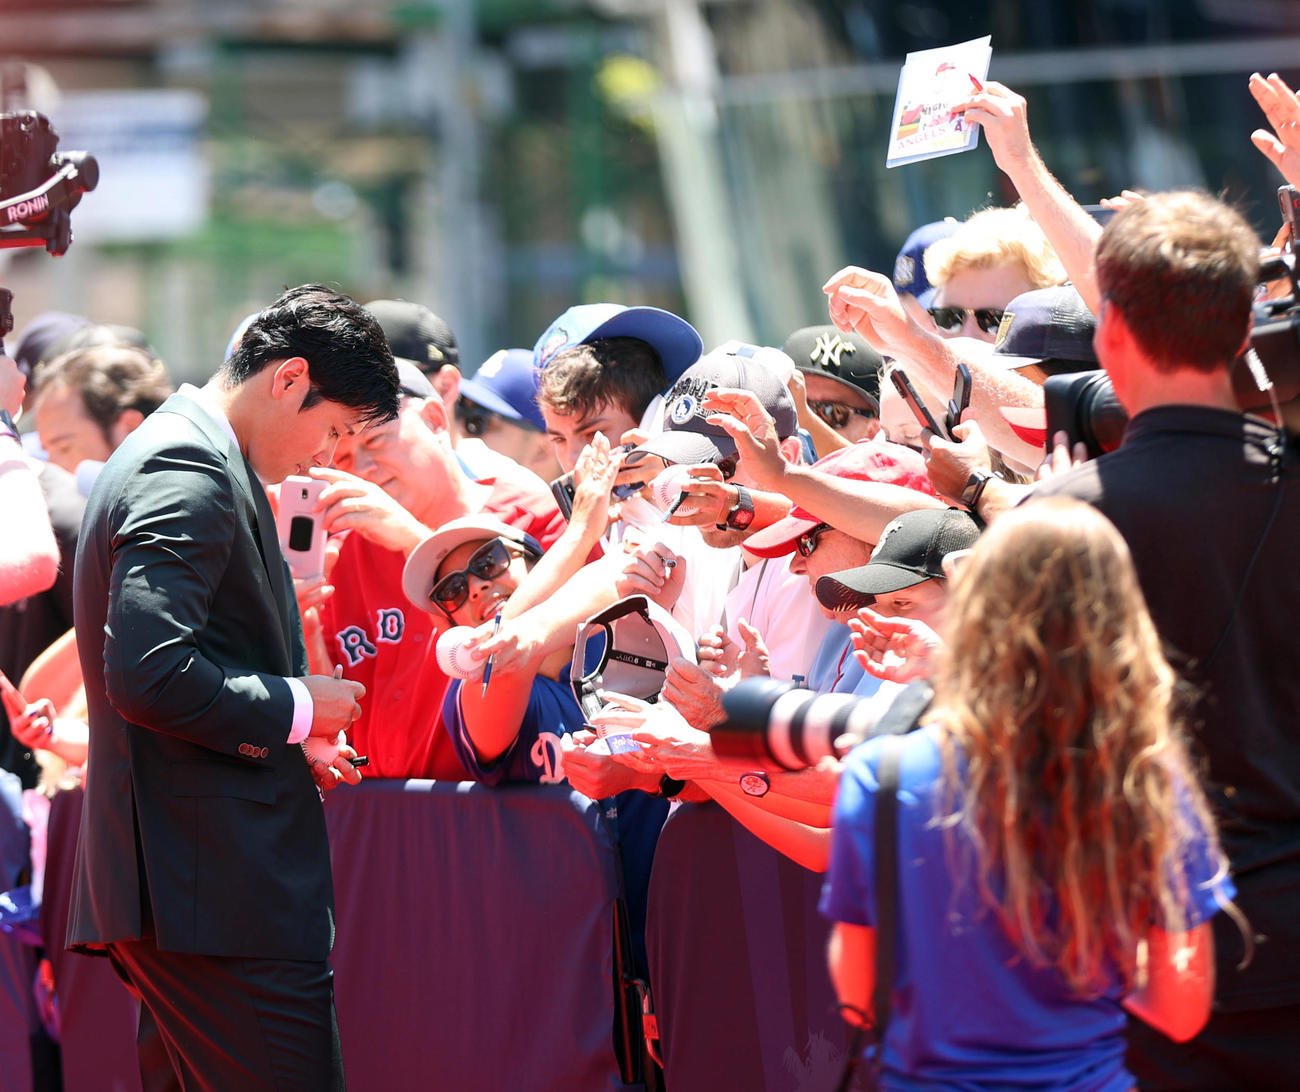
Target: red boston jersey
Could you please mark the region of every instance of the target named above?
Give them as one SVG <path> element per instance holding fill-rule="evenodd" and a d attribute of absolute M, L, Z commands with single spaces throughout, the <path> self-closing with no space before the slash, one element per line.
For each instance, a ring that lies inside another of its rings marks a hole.
<path fill-rule="evenodd" d="M 463 779 L 468 777 L 440 723 L 440 713 L 449 680 L 436 663 L 434 617 L 409 605 L 401 588 L 404 554 L 377 546 L 354 532 L 345 539 L 330 581 L 336 589 L 320 610 L 326 651 L 347 677 L 366 686 L 362 716 L 353 724 L 348 737 L 358 752 L 370 756 L 369 777 Z M 528 533 L 548 549 L 566 526 L 548 490 L 521 483 L 482 479 L 492 491 L 482 511 Z"/>

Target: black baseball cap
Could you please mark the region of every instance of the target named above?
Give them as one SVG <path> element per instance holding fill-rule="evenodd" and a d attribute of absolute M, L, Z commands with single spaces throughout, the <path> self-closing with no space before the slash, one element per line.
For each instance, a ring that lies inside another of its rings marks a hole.
<path fill-rule="evenodd" d="M 426 307 L 417 303 L 402 300 L 382 299 L 370 302 L 364 306 L 378 321 L 388 340 L 393 355 L 413 361 L 424 372 L 435 371 L 445 364 L 459 366 L 459 352 L 457 342 L 451 328 L 443 319 Z"/>
<path fill-rule="evenodd" d="M 1052 374 L 1094 369 L 1100 366 L 1093 344 L 1097 321 L 1076 289 L 1071 284 L 1028 291 L 1014 298 L 1008 303 L 995 337 L 993 353 L 987 358 L 989 364 L 1015 369 L 1050 363 Z"/>
<path fill-rule="evenodd" d="M 880 383 L 883 360 L 880 354 L 855 332 L 843 333 L 831 324 L 801 328 L 791 333 L 784 344 L 784 351 L 794 362 L 797 369 L 808 374 L 816 374 L 832 379 L 868 399 L 878 412 Z"/>
<path fill-rule="evenodd" d="M 885 527 L 867 565 L 821 577 L 815 589 L 818 600 L 827 608 L 842 611 L 868 605 L 875 596 L 899 591 L 932 578 L 943 578 L 942 561 L 948 553 L 971 548 L 979 537 L 980 528 L 970 515 L 958 509 L 917 509 L 898 516 Z"/>
<path fill-rule="evenodd" d="M 436 397 L 436 392 L 428 378 L 415 362 L 395 355 L 394 362 L 397 370 L 400 392 L 404 395 L 420 398 L 431 398 Z"/>

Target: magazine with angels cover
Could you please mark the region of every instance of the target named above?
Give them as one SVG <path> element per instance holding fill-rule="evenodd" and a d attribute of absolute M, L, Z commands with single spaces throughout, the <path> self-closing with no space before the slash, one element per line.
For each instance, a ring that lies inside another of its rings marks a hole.
<path fill-rule="evenodd" d="M 978 126 L 967 126 L 962 117 L 953 115 L 952 108 L 983 88 L 991 60 L 991 35 L 958 44 L 907 54 L 900 76 L 891 129 L 886 166 L 890 167 L 966 151 L 976 146 L 979 134 Z"/>

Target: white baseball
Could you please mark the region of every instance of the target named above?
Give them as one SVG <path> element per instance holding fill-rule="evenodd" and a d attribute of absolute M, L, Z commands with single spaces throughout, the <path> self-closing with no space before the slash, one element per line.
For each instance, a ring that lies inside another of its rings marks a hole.
<path fill-rule="evenodd" d="M 468 640 L 475 632 L 475 628 L 468 626 L 455 626 L 441 634 L 436 644 L 436 656 L 438 664 L 445 674 L 453 678 L 472 681 L 481 677 L 487 657 L 465 646 Z"/>

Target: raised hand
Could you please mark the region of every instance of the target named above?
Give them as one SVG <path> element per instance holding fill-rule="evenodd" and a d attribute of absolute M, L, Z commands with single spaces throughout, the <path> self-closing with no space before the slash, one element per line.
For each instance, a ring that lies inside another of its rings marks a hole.
<path fill-rule="evenodd" d="M 967 125 L 981 126 L 997 166 L 1012 177 L 1017 167 L 1030 160 L 1034 153 L 1027 118 L 1027 103 L 1024 97 L 999 82 L 987 81 L 981 90 L 953 107 L 953 114 L 962 114 Z"/>
<path fill-rule="evenodd" d="M 1249 90 L 1263 111 L 1273 131 L 1258 129 L 1251 134 L 1251 141 L 1282 174 L 1291 185 L 1300 186 L 1300 99 L 1281 77 L 1274 72 L 1266 78 L 1255 72 L 1249 79 Z"/>
<path fill-rule="evenodd" d="M 611 493 L 624 456 L 623 449 L 612 449 L 608 439 L 603 433 L 598 432 L 580 454 L 573 471 L 575 487 L 570 522 L 588 525 L 598 524 L 602 531 L 609 522 Z"/>
<path fill-rule="evenodd" d="M 703 408 L 712 412 L 711 422 L 724 429 L 735 443 L 750 481 L 760 489 L 777 489 L 783 479 L 786 463 L 781 451 L 775 421 L 752 392 L 740 389 L 718 388 L 709 391 L 703 401 Z"/>
<path fill-rule="evenodd" d="M 671 610 L 681 593 L 685 576 L 685 561 L 669 547 L 654 539 L 643 539 L 634 533 L 629 533 L 623 540 L 624 557 L 615 583 L 618 596 L 646 595 L 667 610 Z"/>
<path fill-rule="evenodd" d="M 909 357 L 917 343 L 938 335 L 928 334 L 905 310 L 889 276 L 850 265 L 839 271 L 824 284 L 822 289 L 828 298 L 828 309 L 832 321 L 841 332 L 855 331 L 882 353 L 904 359 Z"/>
<path fill-rule="evenodd" d="M 738 619 L 737 625 L 744 643 L 744 648 L 738 659 L 738 667 L 742 677 L 770 676 L 770 653 L 760 632 L 745 619 Z"/>
<path fill-rule="evenodd" d="M 855 658 L 869 674 L 887 681 L 903 683 L 929 675 L 933 655 L 941 645 L 941 639 L 930 627 L 915 619 L 884 616 L 868 607 L 859 610 L 856 618 L 850 621 Z"/>
<path fill-rule="evenodd" d="M 927 473 L 936 490 L 942 495 L 955 501 L 959 499 L 973 473 L 977 471 L 991 474 L 992 467 L 988 445 L 977 423 L 972 420 L 965 420 L 953 429 L 954 443 L 927 432 L 922 440 L 927 454 Z"/>
<path fill-rule="evenodd" d="M 344 471 L 326 467 L 313 467 L 310 472 L 311 477 L 330 483 L 321 494 L 319 505 L 326 528 L 332 534 L 344 531 L 355 531 L 381 547 L 408 553 L 428 536 L 429 530 L 380 487 L 362 478 Z"/>

